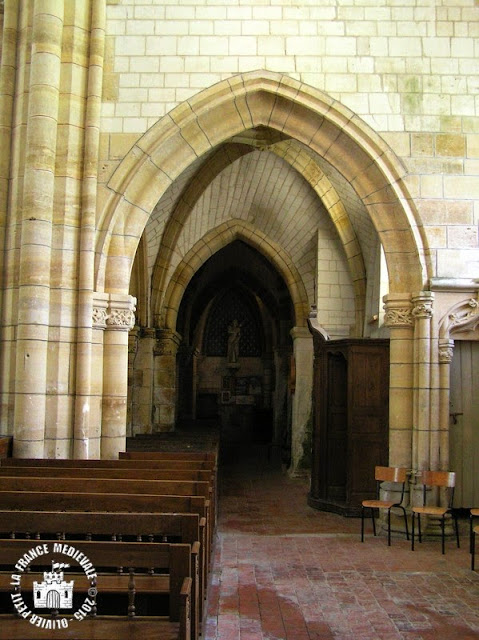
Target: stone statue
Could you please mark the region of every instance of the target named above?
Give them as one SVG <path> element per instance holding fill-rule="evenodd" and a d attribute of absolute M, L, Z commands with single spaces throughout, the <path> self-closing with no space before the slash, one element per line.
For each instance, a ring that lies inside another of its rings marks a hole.
<path fill-rule="evenodd" d="M 228 363 L 237 363 L 239 356 L 239 344 L 241 329 L 241 325 L 235 318 L 228 327 L 228 338 L 227 353 Z"/>

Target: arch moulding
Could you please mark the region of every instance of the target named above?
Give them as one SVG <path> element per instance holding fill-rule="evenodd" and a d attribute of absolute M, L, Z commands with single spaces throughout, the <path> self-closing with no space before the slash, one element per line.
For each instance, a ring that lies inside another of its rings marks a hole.
<path fill-rule="evenodd" d="M 164 305 L 161 310 L 154 309 L 155 325 L 172 329 L 176 327 L 177 314 L 182 297 L 192 277 L 212 255 L 235 240 L 241 240 L 259 252 L 271 262 L 285 282 L 292 300 L 295 317 L 295 326 L 305 326 L 309 310 L 307 294 L 300 275 L 291 259 L 279 246 L 249 223 L 242 220 L 231 220 L 220 225 L 216 228 L 211 230 L 200 240 L 194 245 L 177 266 L 166 292 Z"/>
<path fill-rule="evenodd" d="M 330 163 L 347 179 L 363 202 L 380 237 L 388 267 L 390 293 L 423 290 L 428 277 L 420 227 L 417 223 L 414 205 L 404 182 L 405 170 L 401 163 L 381 137 L 351 111 L 319 90 L 280 74 L 263 71 L 256 71 L 232 77 L 202 91 L 164 116 L 140 138 L 118 167 L 108 182 L 104 208 L 98 223 L 99 237 L 97 245 L 96 290 L 127 294 L 131 268 L 138 243 L 153 208 L 169 186 L 193 162 L 219 145 L 249 129 L 261 126 L 271 128 L 303 143 Z"/>

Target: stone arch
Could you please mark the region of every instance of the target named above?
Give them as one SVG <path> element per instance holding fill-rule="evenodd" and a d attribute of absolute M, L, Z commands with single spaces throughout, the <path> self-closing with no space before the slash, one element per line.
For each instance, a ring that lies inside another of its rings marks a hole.
<path fill-rule="evenodd" d="M 290 294 L 294 311 L 294 317 L 295 326 L 305 326 L 309 310 L 307 295 L 304 285 L 294 263 L 282 248 L 248 222 L 241 220 L 230 220 L 209 231 L 204 237 L 193 246 L 178 265 L 167 289 L 161 315 L 156 321 L 158 325 L 164 327 L 168 330 L 176 328 L 176 320 L 181 300 L 190 280 L 202 265 L 216 252 L 235 240 L 241 240 L 257 250 L 273 264 L 284 280 Z"/>
<path fill-rule="evenodd" d="M 357 326 L 361 327 L 365 305 L 366 281 L 365 269 L 359 242 L 355 231 L 338 193 L 329 179 L 314 160 L 300 147 L 295 147 L 291 139 L 270 145 L 268 150 L 280 157 L 301 175 L 314 191 L 322 202 L 332 221 L 342 245 L 348 264 L 355 292 Z M 226 166 L 252 150 L 247 145 L 231 144 L 228 148 L 222 147 L 214 155 L 198 172 L 186 188 L 165 227 L 152 277 L 152 306 L 158 316 L 165 293 L 170 262 L 175 246 L 185 224 L 196 203 L 213 178 L 217 176 Z"/>
<path fill-rule="evenodd" d="M 231 77 L 201 92 L 172 110 L 141 137 L 113 174 L 107 185 L 108 192 L 99 225 L 99 237 L 97 247 L 96 288 L 114 293 L 127 293 L 131 268 L 138 243 L 149 216 L 161 196 L 177 177 L 193 162 L 212 149 L 246 130 L 262 126 L 276 130 L 303 143 L 328 161 L 347 179 L 363 202 L 380 237 L 388 267 L 390 292 L 416 291 L 424 288 L 429 275 L 421 228 L 417 223 L 415 208 L 404 181 L 405 169 L 383 139 L 349 109 L 320 91 L 284 75 L 262 70 Z"/>

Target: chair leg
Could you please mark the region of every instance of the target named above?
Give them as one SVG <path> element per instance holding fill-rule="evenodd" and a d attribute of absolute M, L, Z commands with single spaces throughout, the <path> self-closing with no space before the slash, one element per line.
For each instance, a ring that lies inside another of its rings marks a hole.
<path fill-rule="evenodd" d="M 415 530 L 415 514 L 416 513 L 412 512 L 412 520 L 411 527 L 412 525 L 411 542 L 411 550 L 414 551 Z"/>
<path fill-rule="evenodd" d="M 443 556 L 445 553 L 445 517 L 443 516 L 441 520 L 441 535 L 442 551 Z"/>
<path fill-rule="evenodd" d="M 418 527 L 418 538 L 420 543 L 422 543 L 422 539 L 421 524 L 420 515 L 421 514 L 417 513 Z"/>
<path fill-rule="evenodd" d="M 469 548 L 470 553 L 473 553 L 473 521 L 472 523 L 473 518 L 471 514 L 470 513 L 469 520 L 469 540 L 470 550 Z"/>
<path fill-rule="evenodd" d="M 409 537 L 408 524 L 406 511 L 404 507 L 399 507 L 402 509 L 404 518 L 407 540 L 409 540 Z"/>
<path fill-rule="evenodd" d="M 471 570 L 475 572 L 475 534 L 476 533 L 472 532 L 471 541 L 471 549 L 470 547 L 471 553 Z"/>
<path fill-rule="evenodd" d="M 392 510 L 388 509 L 388 546 L 391 546 L 391 511 Z"/>
<path fill-rule="evenodd" d="M 460 544 L 459 535 L 458 524 L 457 517 L 454 513 L 453 515 L 455 524 L 456 538 L 457 544 L 457 548 L 460 548 Z"/>
<path fill-rule="evenodd" d="M 364 542 L 364 508 L 362 505 L 361 510 L 361 542 Z"/>

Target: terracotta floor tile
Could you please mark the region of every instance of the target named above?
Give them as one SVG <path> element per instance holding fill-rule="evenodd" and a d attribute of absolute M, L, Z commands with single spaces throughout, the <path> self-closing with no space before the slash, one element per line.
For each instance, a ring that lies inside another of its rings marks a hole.
<path fill-rule="evenodd" d="M 384 535 L 373 537 L 371 524 L 367 522 L 365 543 L 360 542 L 360 520 L 312 509 L 307 505 L 308 481 L 303 478 L 291 478 L 269 464 L 260 452 L 250 451 L 251 457 L 236 456 L 221 467 L 219 517 L 202 640 L 479 640 L 479 573 L 471 573 L 467 541 L 467 523 L 463 523 L 462 548 L 458 550 L 453 541 L 447 543 L 446 554 L 442 557 L 439 541 L 425 541 L 412 552 L 406 539 L 394 538 L 390 548 Z"/>

